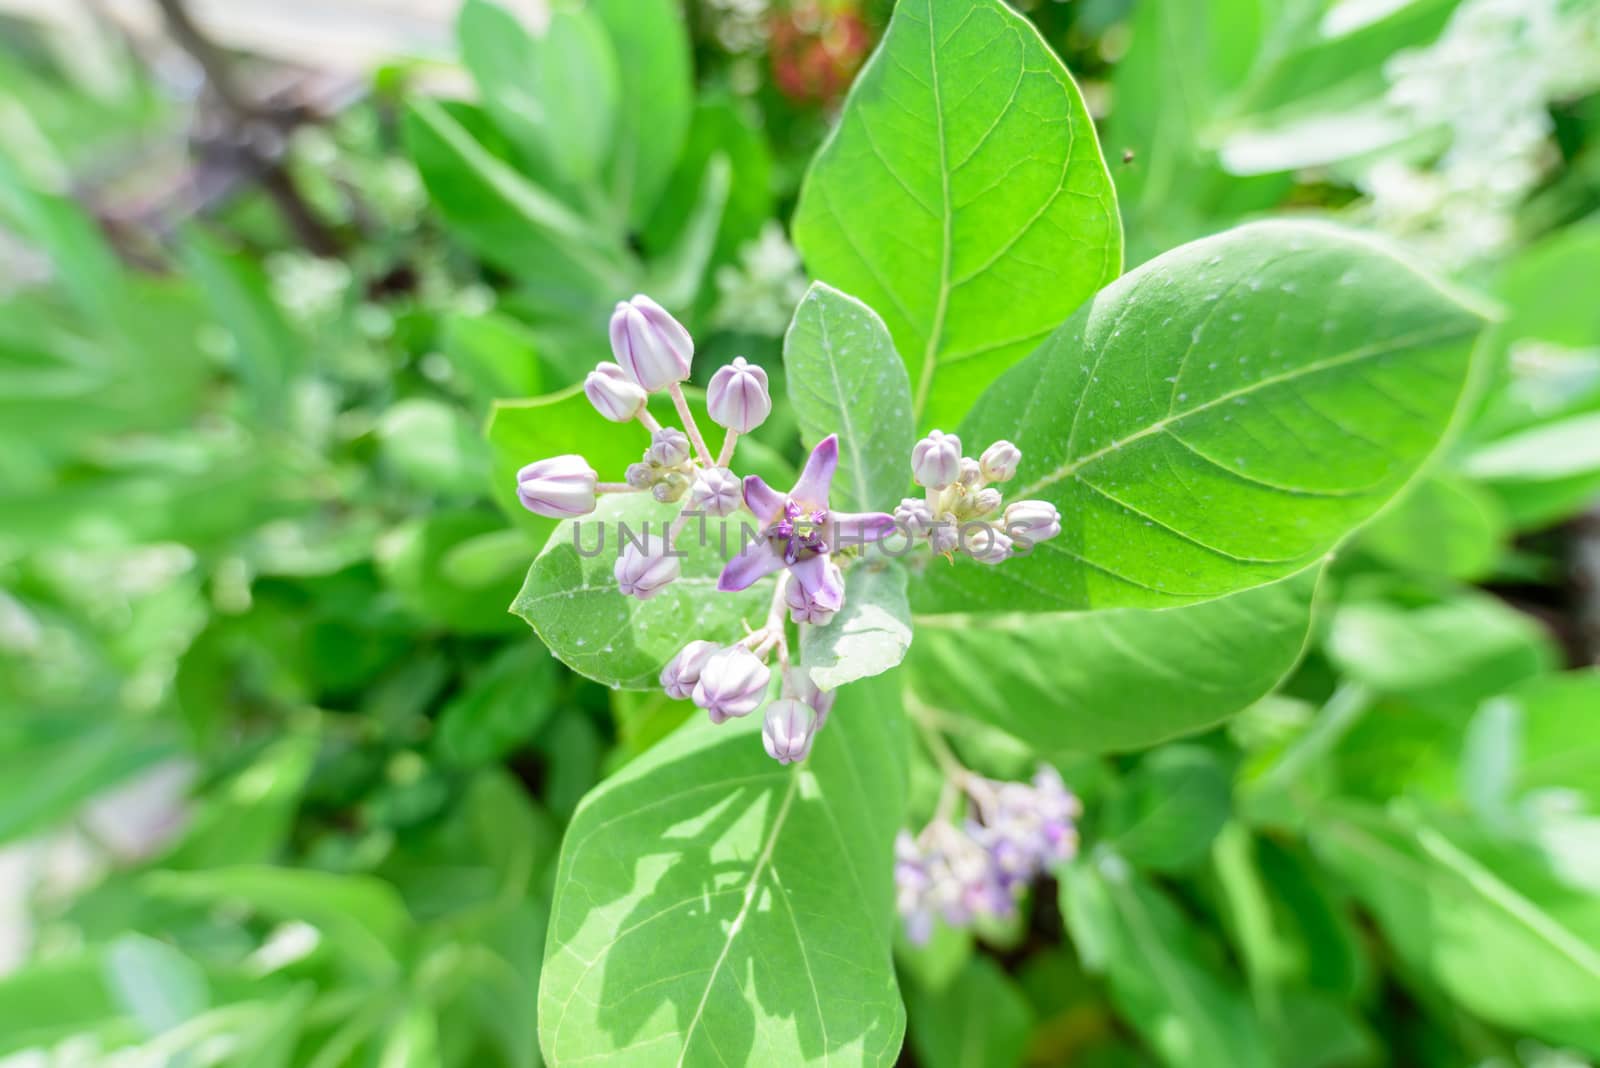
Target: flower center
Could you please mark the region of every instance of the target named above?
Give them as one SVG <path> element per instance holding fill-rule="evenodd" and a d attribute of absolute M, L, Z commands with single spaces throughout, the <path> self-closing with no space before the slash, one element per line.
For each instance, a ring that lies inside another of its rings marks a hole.
<path fill-rule="evenodd" d="M 806 550 L 817 554 L 826 551 L 826 529 L 828 521 L 828 512 L 823 508 L 817 508 L 808 512 L 792 498 L 785 503 L 782 517 L 768 529 L 768 536 L 784 543 L 784 556 L 786 563 L 794 564 Z"/>

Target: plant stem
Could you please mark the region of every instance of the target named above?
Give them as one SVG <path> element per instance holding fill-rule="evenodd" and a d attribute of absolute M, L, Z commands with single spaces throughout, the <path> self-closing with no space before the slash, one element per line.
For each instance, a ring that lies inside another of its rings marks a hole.
<path fill-rule="evenodd" d="M 632 486 L 624 482 L 597 482 L 595 488 L 597 494 L 618 493 L 631 493 L 644 492 L 640 488 Z"/>
<path fill-rule="evenodd" d="M 716 466 L 720 468 L 728 467 L 732 459 L 737 440 L 739 436 L 737 431 L 729 429 L 716 460 Z"/>
<path fill-rule="evenodd" d="M 709 467 L 713 465 L 713 457 L 687 403 L 680 382 L 669 385 L 669 393 L 684 424 L 684 428 L 702 463 Z"/>
<path fill-rule="evenodd" d="M 649 412 L 647 408 L 641 408 L 636 417 L 641 424 L 650 432 L 653 434 L 661 429 L 661 424 Z"/>

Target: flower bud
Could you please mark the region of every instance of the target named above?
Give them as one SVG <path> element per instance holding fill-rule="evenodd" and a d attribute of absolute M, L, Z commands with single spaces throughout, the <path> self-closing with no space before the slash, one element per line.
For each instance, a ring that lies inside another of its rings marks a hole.
<path fill-rule="evenodd" d="M 765 696 L 770 677 L 770 670 L 756 655 L 743 645 L 733 645 L 712 654 L 703 666 L 693 692 L 694 704 L 706 709 L 713 723 L 720 723 L 728 719 L 747 715 L 760 705 Z"/>
<path fill-rule="evenodd" d="M 820 626 L 828 624 L 843 604 L 844 590 L 842 575 L 839 568 L 830 561 L 820 558 L 821 566 L 791 569 L 791 578 L 785 590 L 785 598 L 793 622 Z"/>
<path fill-rule="evenodd" d="M 974 491 L 983 485 L 983 476 L 980 464 L 976 461 L 969 458 L 961 458 L 959 466 L 959 471 L 957 480 L 962 487 Z"/>
<path fill-rule="evenodd" d="M 689 478 L 680 472 L 672 471 L 660 477 L 651 490 L 653 498 L 662 503 L 671 503 L 680 500 L 689 489 L 691 484 Z"/>
<path fill-rule="evenodd" d="M 994 524 L 968 524 L 961 530 L 961 546 L 963 551 L 977 562 L 992 565 L 1002 562 L 1011 556 L 1013 544 L 1011 537 Z"/>
<path fill-rule="evenodd" d="M 935 554 L 947 555 L 956 551 L 960 546 L 960 521 L 953 513 L 947 512 L 937 517 L 931 525 L 929 535 L 931 548 Z"/>
<path fill-rule="evenodd" d="M 933 526 L 933 514 L 926 501 L 916 498 L 905 498 L 895 509 L 893 514 L 897 524 L 908 534 L 913 537 L 921 537 L 927 535 Z"/>
<path fill-rule="evenodd" d="M 622 593 L 643 600 L 650 599 L 681 576 L 681 560 L 670 553 L 664 544 L 659 550 L 646 551 L 631 542 L 623 549 L 612 571 Z"/>
<path fill-rule="evenodd" d="M 695 640 L 687 644 L 666 666 L 660 674 L 660 681 L 668 696 L 680 700 L 690 698 L 707 661 L 720 647 L 711 641 Z"/>
<path fill-rule="evenodd" d="M 986 488 L 968 496 L 970 514 L 975 517 L 982 517 L 998 511 L 1004 501 L 1000 491 L 992 488 Z"/>
<path fill-rule="evenodd" d="M 743 501 L 742 481 L 727 468 L 713 468 L 699 471 L 689 491 L 688 507 L 712 516 L 723 517 L 730 515 L 740 507 Z"/>
<path fill-rule="evenodd" d="M 662 427 L 652 433 L 652 442 L 645 453 L 645 460 L 662 468 L 672 468 L 681 466 L 690 459 L 690 441 L 683 432 L 673 427 Z"/>
<path fill-rule="evenodd" d="M 551 518 L 569 518 L 588 514 L 595 509 L 597 474 L 581 455 L 568 454 L 527 464 L 518 473 L 518 497 L 523 506 L 534 513 Z"/>
<path fill-rule="evenodd" d="M 824 725 L 837 697 L 836 691 L 820 689 L 812 678 L 810 672 L 801 666 L 792 669 L 788 677 L 789 686 L 785 696 L 791 696 L 808 704 L 818 713 L 817 731 Z"/>
<path fill-rule="evenodd" d="M 591 403 L 606 420 L 619 423 L 627 422 L 636 416 L 646 403 L 646 392 L 615 363 L 604 361 L 585 377 L 584 391 Z"/>
<path fill-rule="evenodd" d="M 912 454 L 913 480 L 919 485 L 934 489 L 943 489 L 954 483 L 960 474 L 961 452 L 961 442 L 957 436 L 934 430 L 914 446 Z"/>
<path fill-rule="evenodd" d="M 637 295 L 631 300 L 617 305 L 610 322 L 610 341 L 616 361 L 631 379 L 646 391 L 652 393 L 689 378 L 694 350 L 693 340 L 687 330 L 658 304 L 646 296 Z"/>
<path fill-rule="evenodd" d="M 655 483 L 657 479 L 657 471 L 653 465 L 647 462 L 636 462 L 628 466 L 625 472 L 625 481 L 630 487 L 640 490 L 650 489 Z"/>
<path fill-rule="evenodd" d="M 1008 505 L 1005 511 L 1004 525 L 1007 532 L 1011 537 L 1031 545 L 1057 536 L 1061 530 L 1059 511 L 1052 503 L 1039 500 L 1024 500 Z"/>
<path fill-rule="evenodd" d="M 1009 441 L 1002 440 L 994 443 L 985 450 L 979 460 L 982 477 L 990 482 L 1005 482 L 1013 478 L 1017 471 L 1022 455 L 1019 449 Z"/>
<path fill-rule="evenodd" d="M 762 367 L 750 364 L 742 357 L 738 357 L 730 364 L 721 368 L 712 376 L 707 389 L 707 406 L 710 416 L 718 425 L 740 433 L 748 433 L 763 423 L 771 411 L 772 403 L 769 391 L 767 373 Z"/>
<path fill-rule="evenodd" d="M 815 736 L 820 726 L 820 717 L 810 705 L 796 699 L 781 699 L 768 706 L 763 723 L 763 743 L 769 755 L 784 765 L 804 760 L 809 754 Z"/>

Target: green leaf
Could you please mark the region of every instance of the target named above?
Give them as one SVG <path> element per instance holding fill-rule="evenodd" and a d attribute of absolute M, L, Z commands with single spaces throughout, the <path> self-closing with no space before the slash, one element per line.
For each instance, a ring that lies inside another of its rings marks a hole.
<path fill-rule="evenodd" d="M 28 965 L 0 977 L 0 1056 L 35 1047 L 49 1047 L 65 1040 L 112 1030 L 132 1039 L 132 1029 L 104 981 L 105 965 L 102 954 L 71 956 Z"/>
<path fill-rule="evenodd" d="M 1046 752 L 1080 749 L 1097 752 L 1136 749 L 1215 725 L 1269 693 L 1298 661 L 1307 641 L 1321 568 L 1303 575 L 1194 606 L 1165 610 L 1123 609 L 1078 614 L 919 615 L 908 675 L 920 699 L 932 706 L 984 720 Z"/>
<path fill-rule="evenodd" d="M 471 765 L 487 764 L 500 759 L 533 737 L 548 719 L 555 706 L 555 670 L 552 658 L 535 643 L 523 642 L 509 646 L 477 673 L 465 690 L 445 705 L 438 718 L 438 745 L 452 763 Z"/>
<path fill-rule="evenodd" d="M 1469 581 L 1483 577 L 1494 567 L 1509 537 L 1506 516 L 1493 495 L 1471 482 L 1442 472 L 1415 484 L 1405 497 L 1379 516 L 1363 533 L 1360 546 L 1386 563 L 1410 572 Z"/>
<path fill-rule="evenodd" d="M 1421 819 L 1395 822 L 1375 812 L 1351 808 L 1319 818 L 1313 825 L 1313 840 L 1321 857 L 1374 913 L 1386 936 L 1407 965 L 1439 985 L 1457 1004 L 1499 1025 L 1549 1041 L 1600 1055 L 1600 906 L 1600 900 L 1591 889 L 1560 883 L 1535 853 Z"/>
<path fill-rule="evenodd" d="M 1182 604 L 1212 598 L 1304 570 L 1367 520 L 1407 483 L 1441 443 L 1467 382 L 1480 316 L 1426 276 L 1363 237 L 1327 225 L 1261 222 L 1187 245 L 1134 271 L 1096 296 L 1028 359 L 993 384 L 961 427 L 962 440 L 974 451 L 1002 437 L 1019 445 L 1024 460 L 1006 498 L 1044 498 L 1060 508 L 1064 531 L 1023 558 L 992 568 L 965 562 L 936 573 L 936 602 L 953 610 L 1071 609 Z"/>
<path fill-rule="evenodd" d="M 1089 938 L 1098 948 L 1095 957 L 1108 975 L 1112 996 L 1124 1020 L 1173 1068 L 1266 1068 L 1271 1063 L 1265 1033 L 1242 993 L 1220 977 L 1206 959 L 1200 932 L 1162 891 L 1142 880 L 1114 853 L 1106 853 L 1065 868 L 1061 881 L 1062 908 L 1075 942 Z"/>
<path fill-rule="evenodd" d="M 908 377 L 883 321 L 865 304 L 823 283 L 814 283 L 798 306 L 784 340 L 784 368 L 790 399 L 800 423 L 803 440 L 810 446 L 833 432 L 840 436 L 843 470 L 834 482 L 835 499 L 842 510 L 889 511 L 899 502 L 908 485 L 910 457 L 915 438 Z"/>
<path fill-rule="evenodd" d="M 1516 524 L 1525 528 L 1546 525 L 1584 509 L 1600 491 L 1600 412 L 1591 412 L 1524 431 L 1477 448 L 1464 462 L 1464 473 L 1491 486 Z"/>
<path fill-rule="evenodd" d="M 608 297 L 629 288 L 630 267 L 624 255 L 562 201 L 533 183 L 474 139 L 461 122 L 436 100 L 414 98 L 404 120 L 407 147 L 436 206 L 456 234 L 480 256 L 507 271 L 545 289 L 550 301 L 569 300 L 575 310 L 603 315 Z"/>
<path fill-rule="evenodd" d="M 1012 1068 L 1023 1063 L 1034 1021 L 1034 1011 L 1014 981 L 987 957 L 973 957 L 949 985 L 933 993 L 914 989 L 908 999 L 911 1023 L 911 1041 L 920 1063 L 931 1068 Z"/>
<path fill-rule="evenodd" d="M 613 573 L 624 529 L 640 540 L 648 532 L 651 544 L 659 548 L 661 533 L 672 522 L 678 506 L 660 505 L 642 493 L 603 497 L 592 515 L 561 523 L 531 567 L 511 610 L 530 624 L 555 655 L 575 671 L 600 682 L 629 689 L 655 688 L 661 668 L 692 638 L 734 641 L 764 621 L 772 586 L 766 582 L 739 593 L 717 593 L 716 580 L 729 555 L 738 551 L 743 532 L 740 520 L 690 522 L 674 544 L 683 554 L 682 577 L 645 602 L 619 592 Z"/>
<path fill-rule="evenodd" d="M 1215 753 L 1198 745 L 1175 745 L 1153 752 L 1128 779 L 1126 792 L 1115 797 L 1107 811 L 1106 842 L 1135 866 L 1165 872 L 1182 870 L 1206 854 L 1230 814 L 1232 786 L 1229 771 Z"/>
<path fill-rule="evenodd" d="M 396 973 L 414 926 L 397 892 L 390 884 L 369 876 L 340 874 L 304 869 L 247 865 L 188 872 L 158 871 L 145 876 L 144 883 L 150 894 L 182 902 L 207 905 L 240 904 L 277 920 L 300 920 L 318 928 L 343 961 L 372 975 L 390 976 Z"/>
<path fill-rule="evenodd" d="M 536 178 L 579 186 L 594 181 L 607 157 L 617 117 L 621 81 L 616 56 L 603 27 L 586 8 L 551 7 L 544 27 L 530 31 L 514 14 L 484 0 L 469 0 L 459 12 L 457 28 L 464 63 L 477 83 L 481 99 L 498 128 L 516 144 Z"/>
<path fill-rule="evenodd" d="M 806 762 L 786 769 L 770 760 L 761 747 L 759 714 L 715 728 L 699 717 L 606 781 L 580 806 L 563 844 L 539 1001 L 539 1038 L 548 1062 L 645 1067 L 682 1064 L 891 1065 L 898 1052 L 905 1020 L 890 953 L 895 926 L 891 851 L 903 816 L 905 733 L 893 680 L 879 679 L 845 690 Z"/>
<path fill-rule="evenodd" d="M 108 947 L 104 960 L 106 984 L 125 1011 L 134 1018 L 147 1036 L 159 1035 L 204 1012 L 210 1004 L 210 994 L 204 973 L 194 961 L 166 943 L 132 932 L 120 936 Z"/>
<path fill-rule="evenodd" d="M 591 0 L 588 8 L 604 24 L 614 47 L 622 80 L 614 154 L 604 176 L 618 210 L 637 229 L 646 223 L 672 175 L 687 136 L 693 108 L 693 74 L 688 33 L 680 5 L 674 0 Z"/>
<path fill-rule="evenodd" d="M 489 461 L 489 452 L 476 428 L 457 407 L 426 397 L 413 397 L 398 402 L 382 413 L 375 428 L 381 444 L 384 461 L 417 488 L 459 498 L 463 496 L 476 497 Z"/>
<path fill-rule="evenodd" d="M 808 626 L 801 630 L 800 660 L 819 687 L 829 691 L 859 679 L 881 674 L 900 665 L 912 643 L 912 628 L 907 596 L 907 577 L 904 569 L 891 563 L 881 566 L 871 563 L 860 563 L 846 571 L 846 596 L 844 606 L 826 626 Z"/>
<path fill-rule="evenodd" d="M 731 190 L 732 170 L 726 156 L 716 155 L 706 162 L 699 194 L 674 244 L 665 249 L 659 259 L 652 263 L 643 286 L 665 305 L 672 307 L 685 307 L 692 304 L 707 278 L 723 216 L 728 204 Z"/>
<path fill-rule="evenodd" d="M 1504 703 L 1516 709 L 1517 731 L 1511 787 L 1513 793 L 1545 789 L 1581 792 L 1592 811 L 1600 812 L 1600 669 L 1590 669 L 1534 678 L 1493 703 Z"/>
<path fill-rule="evenodd" d="M 470 634 L 500 633 L 516 629 L 516 623 L 505 615 L 505 607 L 517 589 L 519 573 L 535 542 L 525 540 L 523 554 L 508 554 L 500 537 L 504 530 L 504 520 L 488 510 L 441 510 L 406 523 L 385 534 L 377 546 L 376 562 L 387 585 L 394 590 L 404 605 L 422 619 Z M 464 564 L 487 537 L 495 550 L 487 560 Z M 492 567 L 475 567 L 477 562 L 492 563 Z"/>
<path fill-rule="evenodd" d="M 794 221 L 794 237 L 813 275 L 863 299 L 883 316 L 912 375 L 915 420 L 920 427 L 954 424 L 993 377 L 1023 357 L 1089 296 L 1121 273 L 1121 235 L 1114 194 L 1089 114 L 1072 79 L 1029 21 L 999 0 L 901 0 L 879 49 L 852 87 L 838 126 L 819 152 L 805 181 Z"/>
<path fill-rule="evenodd" d="M 479 315 L 453 314 L 443 322 L 443 350 L 454 368 L 470 383 L 476 401 L 485 408 L 499 398 L 534 396 L 542 390 L 544 376 L 539 361 L 537 347 L 531 335 L 520 323 L 506 316 L 491 313 Z"/>
<path fill-rule="evenodd" d="M 1326 653 L 1343 674 L 1382 692 L 1428 697 L 1463 707 L 1558 666 L 1559 654 L 1547 632 L 1531 617 L 1484 593 L 1463 593 L 1449 599 L 1410 608 L 1389 601 L 1351 599 L 1335 612 L 1325 642 Z"/>
<path fill-rule="evenodd" d="M 250 257 L 228 251 L 198 230 L 186 234 L 182 250 L 184 263 L 196 279 L 220 323 L 231 333 L 236 345 L 235 363 L 238 373 L 260 415 L 269 421 L 282 418 L 290 381 L 302 369 L 305 343 L 295 332 L 274 300 L 264 269 Z"/>

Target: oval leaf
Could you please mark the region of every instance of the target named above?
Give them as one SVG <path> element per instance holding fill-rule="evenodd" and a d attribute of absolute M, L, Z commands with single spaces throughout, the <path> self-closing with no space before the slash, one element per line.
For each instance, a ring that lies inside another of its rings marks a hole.
<path fill-rule="evenodd" d="M 920 616 L 908 674 L 919 696 L 931 705 L 985 720 L 1047 753 L 1073 749 L 1097 752 L 1136 749 L 1214 725 L 1269 693 L 1300 659 L 1309 631 L 1318 570 L 1288 580 L 1190 607 L 1164 610 L 1127 609 L 1075 614 Z"/>
<path fill-rule="evenodd" d="M 835 505 L 844 510 L 889 510 L 899 501 L 909 482 L 909 461 L 914 439 L 909 380 L 883 320 L 867 305 L 823 283 L 814 283 L 799 305 L 783 342 L 784 366 L 789 395 L 800 422 L 803 438 L 810 445 L 835 432 L 840 436 L 843 469 L 834 484 Z"/>
<path fill-rule="evenodd" d="M 621 594 L 612 573 L 625 533 L 659 547 L 662 533 L 679 509 L 640 494 L 603 498 L 594 514 L 562 523 L 534 562 L 511 610 L 530 624 L 555 655 L 575 671 L 599 682 L 630 689 L 655 689 L 661 668 L 692 638 L 732 642 L 764 622 L 772 585 L 766 581 L 739 593 L 717 592 L 716 579 L 729 556 L 738 551 L 743 531 L 739 519 L 690 521 L 674 544 L 683 554 L 681 578 L 645 602 Z"/>
<path fill-rule="evenodd" d="M 891 956 L 894 925 L 891 857 L 906 788 L 904 728 L 892 683 L 883 679 L 846 690 L 806 762 L 785 769 L 766 756 L 759 739 L 759 714 L 717 728 L 698 718 L 605 782 L 582 803 L 564 841 L 540 991 L 539 1036 L 548 1062 L 640 1067 L 694 1064 L 889 1065 L 896 1059 L 905 1023 Z"/>
<path fill-rule="evenodd" d="M 859 565 L 846 572 L 846 596 L 843 608 L 826 626 L 808 626 L 801 629 L 801 662 L 818 686 L 830 690 L 859 679 L 887 672 L 901 663 L 912 643 L 912 632 L 905 570 L 891 563 L 883 567 Z"/>
<path fill-rule="evenodd" d="M 1064 532 L 1023 558 L 992 569 L 970 565 L 934 570 L 935 601 L 953 610 L 1072 609 L 1172 605 L 1214 598 L 1301 571 L 1330 550 L 1400 491 L 1441 443 L 1465 387 L 1480 316 L 1423 274 L 1356 234 L 1318 224 L 1261 222 L 1184 246 L 1141 267 L 1096 296 L 1028 359 L 990 387 L 960 431 L 970 451 L 1002 437 L 1018 444 L 1025 458 L 1006 499 L 1043 498 L 1060 507 Z"/>
<path fill-rule="evenodd" d="M 1083 301 L 1121 271 L 1121 232 L 1114 193 L 1087 109 L 1070 75 L 1028 21 L 998 0 L 900 0 L 883 42 L 851 90 L 838 127 L 820 151 L 804 184 L 794 223 L 794 237 L 812 274 L 866 300 L 883 316 L 911 372 L 915 413 L 920 424 L 955 423 L 993 376 L 1023 357 Z"/>

